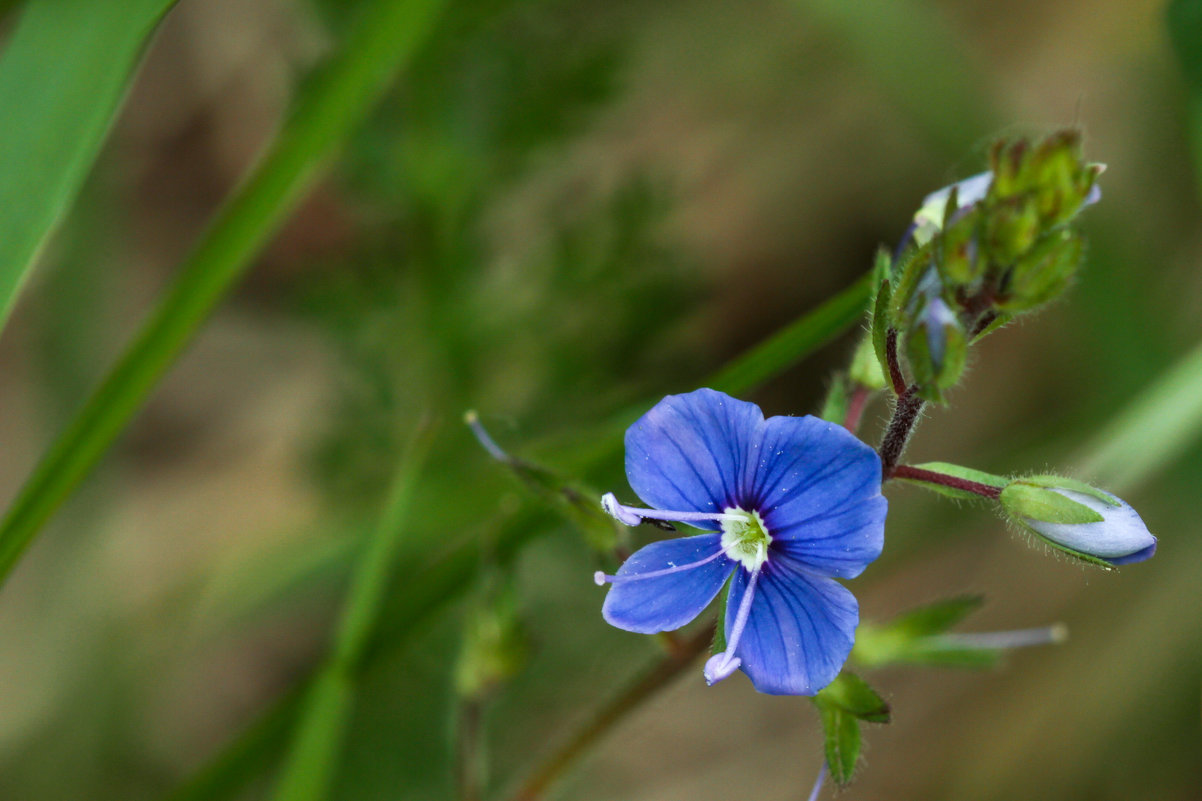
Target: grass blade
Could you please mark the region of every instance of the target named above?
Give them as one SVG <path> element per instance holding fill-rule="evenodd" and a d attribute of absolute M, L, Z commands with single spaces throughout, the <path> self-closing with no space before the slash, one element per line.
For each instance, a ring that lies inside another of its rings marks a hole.
<path fill-rule="evenodd" d="M 244 272 L 315 176 L 328 156 L 366 114 L 398 69 L 412 56 L 425 37 L 443 0 L 380 0 L 366 8 L 342 47 L 306 86 L 278 137 L 247 181 L 221 211 L 160 306 L 76 418 L 45 455 L 0 524 L 0 584 L 5 580 L 40 528 L 91 469 L 125 427 L 225 293 Z"/>
<path fill-rule="evenodd" d="M 40 250 L 76 196 L 105 139 L 151 33 L 176 0 L 129 0 L 119 6 L 87 0 L 34 0 L 27 4 L 0 60 L 0 108 L 4 109 L 4 125 L 0 127 L 0 266 L 0 330 L 4 325 Z"/>
<path fill-rule="evenodd" d="M 851 286 L 774 334 L 735 360 L 712 376 L 706 386 L 735 395 L 746 393 L 791 366 L 859 321 L 864 319 L 872 288 L 872 275 L 870 272 Z"/>
<path fill-rule="evenodd" d="M 334 775 L 346 725 L 353 707 L 356 669 L 376 626 L 388 578 L 392 570 L 405 527 L 414 491 L 431 442 L 432 427 L 422 424 L 402 457 L 384 513 L 356 568 L 330 658 L 318 671 L 317 678 L 305 696 L 305 706 L 274 795 L 276 801 L 317 801 L 325 797 Z"/>

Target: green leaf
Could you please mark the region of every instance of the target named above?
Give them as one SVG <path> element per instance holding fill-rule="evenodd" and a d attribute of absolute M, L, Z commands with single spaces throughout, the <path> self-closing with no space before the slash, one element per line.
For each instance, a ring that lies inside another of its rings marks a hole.
<path fill-rule="evenodd" d="M 999 499 L 1007 512 L 1016 517 L 1052 523 L 1073 525 L 1103 522 L 1104 518 L 1100 513 L 1051 489 L 1027 484 L 1020 480 L 1012 483 L 1003 490 Z"/>
<path fill-rule="evenodd" d="M 835 372 L 831 379 L 831 384 L 827 392 L 819 417 L 824 420 L 841 425 L 846 418 L 849 402 L 848 380 L 844 372 Z"/>
<path fill-rule="evenodd" d="M 89 0 L 31 0 L 25 7 L 0 59 L 0 108 L 4 109 L 4 123 L 0 128 L 0 276 L 0 330 L 4 325 L 40 251 L 76 196 L 103 143 L 151 34 L 176 0 L 129 0 L 117 5 Z"/>
<path fill-rule="evenodd" d="M 822 690 L 816 696 L 820 705 L 824 703 L 832 704 L 861 720 L 876 723 L 890 723 L 890 707 L 871 686 L 854 673 L 844 670 L 832 683 Z"/>
<path fill-rule="evenodd" d="M 443 0 L 380 0 L 368 6 L 338 52 L 306 85 L 285 125 L 258 166 L 219 214 L 160 306 L 72 423 L 46 453 L 0 523 L 0 585 L 4 581 L 45 522 L 102 457 L 235 281 L 241 276 L 315 178 L 337 145 L 349 135 L 387 86 L 393 75 L 412 57 L 426 35 Z"/>
<path fill-rule="evenodd" d="M 1182 70 L 1195 93 L 1202 93 L 1202 0 L 1173 0 L 1165 7 L 1166 21 L 1170 41 L 1181 64 Z"/>
<path fill-rule="evenodd" d="M 861 320 L 870 297 L 873 275 L 869 273 L 848 288 L 779 331 L 732 362 L 713 376 L 708 383 L 711 388 L 738 396 L 775 376 Z"/>
<path fill-rule="evenodd" d="M 851 781 L 861 750 L 861 735 L 857 718 L 837 705 L 819 703 L 820 717 L 824 733 L 824 751 L 831 778 L 840 785 L 845 785 Z"/>
<path fill-rule="evenodd" d="M 984 605 L 984 595 L 965 595 L 941 600 L 906 612 L 894 620 L 889 626 L 915 636 L 942 634 Z"/>

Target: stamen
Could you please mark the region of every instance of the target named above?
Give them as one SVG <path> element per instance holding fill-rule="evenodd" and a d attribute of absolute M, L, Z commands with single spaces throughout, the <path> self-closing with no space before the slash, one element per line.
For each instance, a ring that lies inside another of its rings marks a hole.
<path fill-rule="evenodd" d="M 711 555 L 695 562 L 682 565 L 674 565 L 663 569 L 636 574 L 620 575 L 608 575 L 598 570 L 594 575 L 594 581 L 600 586 L 606 583 L 614 583 L 654 578 L 696 568 L 708 563 L 723 555 L 724 551 L 720 549 Z"/>
<path fill-rule="evenodd" d="M 602 508 L 609 514 L 627 526 L 637 526 L 643 519 L 681 522 L 702 521 L 719 521 L 727 519 L 730 515 L 725 512 L 710 513 L 699 512 L 667 511 L 627 506 L 621 504 L 613 493 L 607 493 L 601 497 Z"/>
<path fill-rule="evenodd" d="M 827 774 L 827 762 L 825 758 L 822 761 L 819 773 L 811 793 L 808 798 L 808 801 L 817 801 L 825 779 Z"/>
<path fill-rule="evenodd" d="M 464 420 L 482 447 L 496 460 L 507 463 L 512 462 L 512 457 L 495 442 L 480 422 L 478 414 L 475 410 L 469 410 L 464 415 Z"/>
<path fill-rule="evenodd" d="M 728 677 L 741 665 L 741 659 L 734 655 L 750 614 L 751 604 L 761 570 L 757 569 L 751 572 L 751 577 L 740 604 L 732 630 L 724 651 L 711 657 L 705 665 L 704 672 L 707 684 L 711 685 Z"/>

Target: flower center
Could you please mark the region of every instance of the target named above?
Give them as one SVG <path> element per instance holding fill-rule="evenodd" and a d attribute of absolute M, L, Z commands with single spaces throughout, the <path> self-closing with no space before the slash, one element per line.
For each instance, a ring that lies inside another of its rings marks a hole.
<path fill-rule="evenodd" d="M 721 519 L 721 547 L 728 557 L 738 562 L 749 571 L 756 571 L 767 559 L 767 547 L 773 541 L 758 511 L 748 511 L 735 507 L 724 509 Z"/>

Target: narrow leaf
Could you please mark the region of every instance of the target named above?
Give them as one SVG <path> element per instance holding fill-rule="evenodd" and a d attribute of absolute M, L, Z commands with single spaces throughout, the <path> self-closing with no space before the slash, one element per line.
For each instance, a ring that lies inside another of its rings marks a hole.
<path fill-rule="evenodd" d="M 870 273 L 845 290 L 773 335 L 729 364 L 710 379 L 708 386 L 732 395 L 739 395 L 775 376 L 861 320 L 869 300 L 872 286 Z"/>
<path fill-rule="evenodd" d="M 277 784 L 274 798 L 278 801 L 317 801 L 325 797 L 334 775 L 354 696 L 356 671 L 375 628 L 384 593 L 407 523 L 413 496 L 432 437 L 432 429 L 423 423 L 402 456 L 381 518 L 357 565 L 331 653 L 305 697 L 304 706 L 288 757 Z"/>
<path fill-rule="evenodd" d="M 338 53 L 306 85 L 282 131 L 250 177 L 226 205 L 185 266 L 166 298 L 73 422 L 47 452 L 0 523 L 0 584 L 4 581 L 42 526 L 109 448 L 235 281 L 242 275 L 318 173 L 336 146 L 351 132 L 423 40 L 443 0 L 381 0 L 367 7 Z"/>
<path fill-rule="evenodd" d="M 0 58 L 0 108 L 4 109 L 4 122 L 0 130 L 0 330 L 4 325 L 40 250 L 76 196 L 103 143 L 151 34 L 176 0 L 127 0 L 119 6 L 92 0 L 30 0 Z"/>

